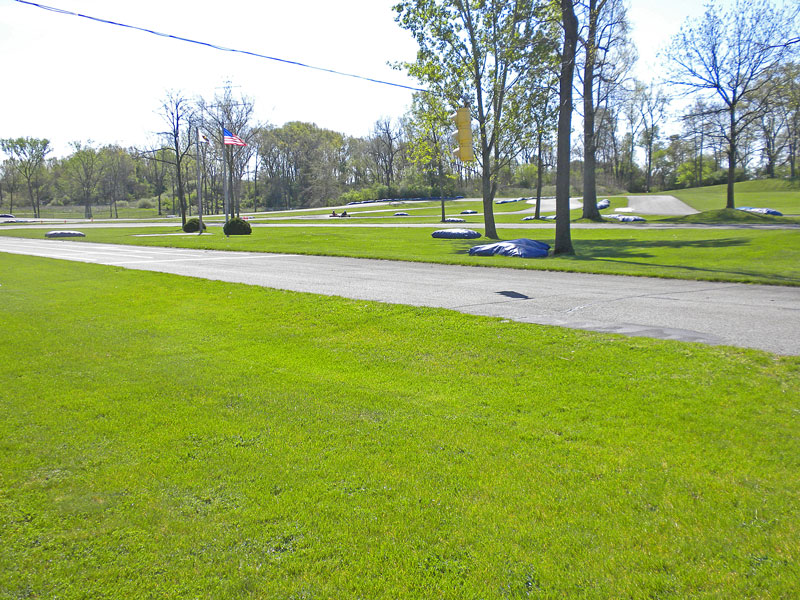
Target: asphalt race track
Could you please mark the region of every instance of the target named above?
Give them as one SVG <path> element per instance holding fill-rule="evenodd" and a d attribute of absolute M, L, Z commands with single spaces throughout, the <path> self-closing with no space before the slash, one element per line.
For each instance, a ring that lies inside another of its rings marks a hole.
<path fill-rule="evenodd" d="M 13 253 L 109 265 L 304 292 L 391 303 L 445 308 L 471 314 L 500 317 L 524 322 L 630 335 L 753 348 L 788 355 L 800 355 L 800 287 L 787 287 L 492 268 L 484 268 L 350 258 L 178 249 L 0 237 L 0 252 Z M 0 284 L 3 262 L 0 256 Z"/>

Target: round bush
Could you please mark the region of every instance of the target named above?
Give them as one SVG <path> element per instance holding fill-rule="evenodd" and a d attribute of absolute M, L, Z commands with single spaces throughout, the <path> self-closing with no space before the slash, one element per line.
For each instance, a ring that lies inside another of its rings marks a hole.
<path fill-rule="evenodd" d="M 199 219 L 195 217 L 195 218 L 188 219 L 182 229 L 187 233 L 195 233 L 199 231 Z M 203 229 L 206 230 L 206 225 L 207 224 L 203 223 Z"/>
<path fill-rule="evenodd" d="M 251 235 L 251 225 L 246 221 L 238 217 L 230 220 L 224 225 L 223 229 L 225 236 L 236 235 Z"/>

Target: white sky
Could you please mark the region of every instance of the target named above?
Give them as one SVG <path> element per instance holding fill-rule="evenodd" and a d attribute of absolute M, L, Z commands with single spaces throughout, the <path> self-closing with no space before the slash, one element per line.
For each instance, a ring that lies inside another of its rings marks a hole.
<path fill-rule="evenodd" d="M 256 119 L 279 125 L 297 119 L 351 135 L 366 136 L 379 117 L 401 117 L 410 103 L 410 91 L 212 49 L 43 10 L 11 0 L 0 0 L 0 55 L 2 59 L 2 89 L 0 93 L 0 138 L 27 136 L 50 138 L 58 155 L 67 154 L 71 140 L 143 146 L 164 128 L 158 110 L 167 89 L 182 90 L 189 98 L 201 95 L 209 99 L 227 80 L 255 101 Z M 137 0 L 128 2 L 103 0 L 35 0 L 41 4 L 220 45 L 413 86 L 417 83 L 387 66 L 388 62 L 413 60 L 417 48 L 412 38 L 394 22 L 393 0 L 215 0 Z M 702 13 L 704 5 L 696 0 L 628 0 L 633 36 L 640 58 L 635 75 L 647 82 L 660 71 L 656 55 L 687 18 Z"/>

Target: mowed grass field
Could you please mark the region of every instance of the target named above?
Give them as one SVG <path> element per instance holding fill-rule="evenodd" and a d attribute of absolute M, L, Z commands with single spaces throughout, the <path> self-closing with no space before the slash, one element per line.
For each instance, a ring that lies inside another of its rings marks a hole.
<path fill-rule="evenodd" d="M 753 207 L 772 208 L 786 215 L 800 216 L 800 182 L 773 179 L 737 182 L 734 187 L 735 203 L 737 207 L 749 206 Z M 677 197 L 697 210 L 704 211 L 717 210 L 725 207 L 727 188 L 726 184 L 680 190 L 671 190 L 664 193 Z"/>
<path fill-rule="evenodd" d="M 0 535 L 0 598 L 795 598 L 800 591 L 800 360 L 753 351 L 577 332 L 433 310 L 306 295 L 153 273 L 0 254 Z"/>
<path fill-rule="evenodd" d="M 490 239 L 462 240 L 433 239 L 431 233 L 442 226 L 433 225 L 429 228 L 410 228 L 346 227 L 337 225 L 328 227 L 254 227 L 252 235 L 224 237 L 220 227 L 209 227 L 210 235 L 180 235 L 180 228 L 81 228 L 78 224 L 67 227 L 85 232 L 86 238 L 73 238 L 69 243 L 92 242 L 246 251 L 310 254 L 430 262 L 449 264 L 660 277 L 786 285 L 800 285 L 800 229 L 779 229 L 773 230 L 708 228 L 654 229 L 630 228 L 573 229 L 571 234 L 577 255 L 534 259 L 495 256 L 487 257 L 468 256 L 472 246 L 488 243 Z M 531 238 L 554 244 L 554 229 L 498 229 L 503 239 Z M 0 229 L 0 235 L 44 239 L 45 229 Z"/>

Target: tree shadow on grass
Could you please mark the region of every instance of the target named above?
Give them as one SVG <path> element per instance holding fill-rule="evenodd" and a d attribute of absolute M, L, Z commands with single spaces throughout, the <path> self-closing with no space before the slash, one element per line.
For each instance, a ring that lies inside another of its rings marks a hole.
<path fill-rule="evenodd" d="M 682 264 L 664 264 L 652 261 L 642 261 L 630 260 L 637 258 L 648 259 L 656 257 L 653 253 L 647 252 L 647 249 L 673 249 L 678 250 L 683 248 L 704 249 L 747 247 L 752 244 L 752 240 L 737 238 L 723 238 L 719 239 L 687 240 L 648 240 L 632 242 L 628 240 L 590 240 L 574 242 L 577 254 L 569 260 L 592 262 L 614 263 L 662 269 L 667 274 L 692 273 L 699 279 L 720 279 L 729 280 L 733 277 L 739 280 L 778 284 L 800 284 L 800 278 L 788 275 L 753 270 L 716 268 L 712 266 L 701 266 Z"/>
<path fill-rule="evenodd" d="M 743 247 L 750 245 L 751 241 L 739 238 L 723 238 L 719 239 L 689 240 L 645 240 L 611 239 L 574 240 L 573 244 L 576 249 L 575 259 L 580 260 L 638 257 L 650 257 L 655 256 L 645 250 L 650 249 L 712 248 L 720 248 Z"/>
<path fill-rule="evenodd" d="M 676 249 L 681 248 L 723 248 L 749 245 L 751 241 L 738 238 L 724 238 L 720 239 L 694 240 L 645 240 L 613 239 L 572 240 L 576 251 L 576 255 L 570 258 L 574 260 L 588 260 L 622 258 L 647 258 L 655 256 L 645 250 L 660 248 Z M 492 240 L 449 240 L 454 254 L 467 254 L 472 247 L 495 242 Z"/>
<path fill-rule="evenodd" d="M 713 280 L 730 280 L 732 277 L 741 281 L 750 281 L 762 283 L 800 285 L 800 277 L 781 274 L 677 264 L 663 264 L 651 261 L 631 259 L 651 259 L 656 257 L 655 249 L 671 249 L 678 250 L 683 248 L 702 249 L 745 247 L 752 244 L 752 240 L 737 238 L 722 238 L 720 239 L 685 240 L 645 240 L 613 239 L 573 240 L 577 255 L 563 257 L 566 261 L 578 263 L 614 263 L 662 270 L 665 276 L 685 274 L 690 278 Z M 453 249 L 454 254 L 467 254 L 471 247 L 490 242 L 482 241 L 478 243 L 474 240 L 454 240 Z M 501 266 L 494 262 L 494 266 Z"/>

